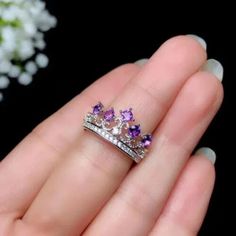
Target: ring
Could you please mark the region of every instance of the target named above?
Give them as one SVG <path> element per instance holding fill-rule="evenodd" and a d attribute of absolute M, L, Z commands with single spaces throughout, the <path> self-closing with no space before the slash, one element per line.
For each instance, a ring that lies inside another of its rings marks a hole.
<path fill-rule="evenodd" d="M 114 107 L 104 111 L 104 105 L 100 102 L 92 107 L 92 112 L 88 112 L 84 119 L 83 125 L 85 129 L 91 131 L 114 145 L 116 147 L 138 164 L 145 156 L 152 141 L 152 135 L 148 134 L 142 135 L 140 125 L 133 124 L 134 120 L 134 116 L 131 108 L 126 110 L 121 110 L 119 115 L 115 114 Z"/>

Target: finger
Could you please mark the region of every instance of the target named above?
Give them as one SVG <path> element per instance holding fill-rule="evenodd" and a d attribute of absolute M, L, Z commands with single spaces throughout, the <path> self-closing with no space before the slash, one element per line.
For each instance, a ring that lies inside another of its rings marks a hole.
<path fill-rule="evenodd" d="M 125 180 L 111 200 L 97 217 L 88 230 L 88 235 L 93 235 L 94 231 L 101 235 L 108 235 L 112 232 L 117 232 L 116 236 L 125 234 L 130 235 L 147 235 L 153 226 L 163 207 L 175 182 L 189 155 L 218 109 L 222 100 L 222 87 L 220 82 L 211 74 L 204 72 L 198 72 L 189 79 L 181 91 L 159 128 L 154 135 L 154 141 L 150 155 L 137 166 L 133 170 Z M 123 228 L 122 225 L 128 225 Z M 114 216 L 114 212 L 118 213 Z M 105 227 L 108 223 L 109 227 Z"/>
<path fill-rule="evenodd" d="M 72 234 L 73 231 L 78 234 L 84 230 L 87 225 L 117 188 L 127 173 L 131 165 L 131 160 L 102 140 L 86 132 L 80 139 L 77 146 L 68 154 L 66 160 L 57 168 L 31 206 L 22 221 L 38 226 L 42 229 L 46 225 L 57 225 L 57 228 L 51 229 L 54 233 Z M 120 96 L 116 99 L 112 105 L 116 110 L 132 107 L 135 112 L 135 116 L 136 121 L 142 124 L 143 132 L 151 132 L 156 126 L 170 106 L 182 86 L 190 75 L 191 75 L 201 67 L 205 60 L 206 54 L 203 48 L 194 39 L 184 36 L 180 36 L 172 39 L 166 42 L 142 69 L 139 74 L 128 83 Z"/>
<path fill-rule="evenodd" d="M 77 138 L 80 134 L 82 130 L 80 123 L 82 122 L 83 114 L 87 109 L 87 107 L 94 103 L 94 94 L 97 94 L 107 105 L 119 94 L 123 87 L 132 76 L 139 71 L 139 67 L 131 64 L 119 67 L 106 75 L 92 85 L 57 112 L 42 123 L 17 146 L 3 161 L 0 166 L 0 189 L 5 190 L 0 192 L 0 213 L 12 213 L 18 216 L 22 215 L 28 207 L 42 186 L 52 170 L 62 158 L 62 154 Z M 104 93 L 104 89 L 110 92 Z"/>
<path fill-rule="evenodd" d="M 190 236 L 197 235 L 200 228 L 205 215 L 212 192 L 215 178 L 215 172 L 214 167 L 212 162 L 208 160 L 204 154 L 199 154 L 201 155 L 196 155 L 191 158 L 181 175 L 164 209 L 153 229 L 149 236 L 173 236 L 171 235 L 180 236 Z M 214 155 L 211 150 L 211 155 Z"/>

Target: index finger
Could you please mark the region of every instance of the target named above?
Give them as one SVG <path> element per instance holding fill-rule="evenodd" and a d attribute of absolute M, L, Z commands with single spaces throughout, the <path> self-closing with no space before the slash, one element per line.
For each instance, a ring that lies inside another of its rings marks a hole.
<path fill-rule="evenodd" d="M 37 127 L 0 163 L 0 189 L 4 189 L 0 194 L 0 213 L 12 213 L 16 212 L 16 218 L 23 214 L 38 192 L 48 177 L 50 173 L 57 163 L 61 161 L 62 153 L 76 140 L 82 130 L 81 123 L 87 107 L 94 103 L 94 94 L 101 98 L 108 106 L 119 93 L 132 76 L 139 71 L 139 67 L 134 64 L 124 65 L 114 70 L 95 82 L 61 109 L 51 116 Z M 105 94 L 104 89 L 107 91 Z"/>

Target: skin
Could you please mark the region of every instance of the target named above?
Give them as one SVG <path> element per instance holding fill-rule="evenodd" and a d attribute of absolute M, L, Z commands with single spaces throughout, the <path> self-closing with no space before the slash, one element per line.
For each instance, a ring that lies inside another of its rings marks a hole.
<path fill-rule="evenodd" d="M 145 235 L 160 236 L 175 235 L 188 236 L 197 235 L 205 214 L 214 184 L 215 174 L 213 164 L 203 156 L 191 156 L 193 149 L 220 107 L 223 97 L 223 86 L 212 74 L 199 71 L 206 60 L 206 52 L 196 40 L 186 36 L 179 36 L 166 41 L 143 68 L 130 63 L 114 70 L 97 81 L 61 109 L 38 126 L 0 163 L 0 189 L 5 189 L 0 194 L 0 235 L 20 236 L 34 235 L 38 236 L 109 235 Z M 132 107 L 135 114 L 136 122 L 141 124 L 143 132 L 154 133 L 154 140 L 148 156 L 139 164 L 133 167 L 130 159 L 103 140 L 83 130 L 81 124 L 85 114 L 99 99 L 107 107 L 113 106 L 116 110 Z"/>

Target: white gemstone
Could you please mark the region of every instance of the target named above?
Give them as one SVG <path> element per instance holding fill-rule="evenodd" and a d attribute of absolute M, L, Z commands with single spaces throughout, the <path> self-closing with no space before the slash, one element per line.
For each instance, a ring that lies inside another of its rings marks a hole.
<path fill-rule="evenodd" d="M 116 138 L 114 141 L 113 139 L 113 142 L 116 146 L 118 142 L 118 141 Z"/>
<path fill-rule="evenodd" d="M 112 134 L 114 135 L 118 135 L 120 133 L 120 129 L 118 127 L 114 127 L 112 130 Z"/>
<path fill-rule="evenodd" d="M 122 145 L 122 143 L 120 142 L 118 142 L 118 146 L 121 147 Z"/>

